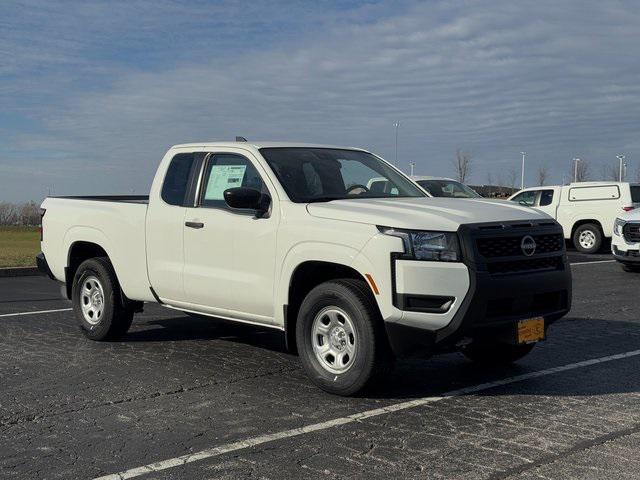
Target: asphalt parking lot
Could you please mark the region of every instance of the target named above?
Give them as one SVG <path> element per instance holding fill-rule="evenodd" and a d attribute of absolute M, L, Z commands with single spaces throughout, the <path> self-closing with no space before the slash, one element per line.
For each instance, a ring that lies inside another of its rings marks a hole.
<path fill-rule="evenodd" d="M 195 319 L 154 305 L 147 306 L 123 341 L 115 343 L 94 343 L 81 336 L 67 302 L 60 300 L 56 284 L 42 277 L 0 278 L 0 478 L 139 478 L 143 479 L 332 478 L 518 478 L 640 478 L 640 275 L 625 273 L 606 255 L 587 257 L 571 253 L 574 293 L 572 313 L 551 327 L 549 338 L 516 366 L 490 369 L 478 368 L 457 353 L 426 360 L 402 360 L 386 383 L 362 398 L 334 398 L 309 384 L 295 357 L 286 353 L 279 333 L 212 320 Z"/>

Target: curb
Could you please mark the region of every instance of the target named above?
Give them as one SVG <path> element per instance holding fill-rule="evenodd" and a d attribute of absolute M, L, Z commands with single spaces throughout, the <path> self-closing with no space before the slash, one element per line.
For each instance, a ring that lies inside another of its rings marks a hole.
<path fill-rule="evenodd" d="M 12 277 L 31 276 L 36 276 L 43 275 L 38 269 L 38 268 L 34 266 L 32 267 L 6 267 L 0 268 L 0 278 Z"/>

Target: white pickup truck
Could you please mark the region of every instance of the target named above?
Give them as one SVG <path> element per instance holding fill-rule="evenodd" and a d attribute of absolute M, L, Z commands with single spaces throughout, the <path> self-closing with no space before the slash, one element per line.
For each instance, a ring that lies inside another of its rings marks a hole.
<path fill-rule="evenodd" d="M 145 301 L 186 312 L 283 330 L 287 347 L 299 353 L 303 367 L 317 386 L 341 396 L 356 393 L 387 368 L 397 356 L 428 355 L 459 350 L 476 362 L 512 362 L 528 353 L 545 336 L 547 327 L 570 310 L 571 278 L 560 226 L 546 215 L 521 205 L 476 199 L 432 198 L 392 165 L 365 150 L 302 144 L 225 142 L 172 146 L 161 162 L 148 197 L 52 197 L 42 203 L 42 250 L 37 259 L 40 269 L 61 283 L 84 333 L 93 340 L 114 340 L 124 335 Z M 388 180 L 389 188 L 367 189 L 370 180 Z"/>
<path fill-rule="evenodd" d="M 548 214 L 559 222 L 563 228 L 566 240 L 571 240 L 578 251 L 589 254 L 596 253 L 601 249 L 604 238 L 611 238 L 615 218 L 640 206 L 640 185 L 623 182 L 578 182 L 563 186 L 543 186 L 528 188 L 515 193 L 509 200 L 531 207 Z"/>
<path fill-rule="evenodd" d="M 611 247 L 612 253 L 614 257 L 621 265 L 624 270 L 628 272 L 640 272 L 640 209 L 632 209 L 620 215 L 615 219 Z"/>

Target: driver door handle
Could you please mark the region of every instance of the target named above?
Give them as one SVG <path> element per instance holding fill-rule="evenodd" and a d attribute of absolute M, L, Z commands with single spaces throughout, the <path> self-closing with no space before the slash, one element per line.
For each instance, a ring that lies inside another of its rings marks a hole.
<path fill-rule="evenodd" d="M 204 227 L 204 223 L 202 222 L 197 222 L 187 221 L 186 223 L 185 221 L 185 226 L 190 228 L 199 229 L 203 228 Z"/>

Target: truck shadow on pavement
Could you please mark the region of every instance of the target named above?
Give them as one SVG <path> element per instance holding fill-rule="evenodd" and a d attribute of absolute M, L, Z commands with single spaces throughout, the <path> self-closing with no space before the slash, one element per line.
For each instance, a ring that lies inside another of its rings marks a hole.
<path fill-rule="evenodd" d="M 249 345 L 254 347 L 287 354 L 283 334 L 279 331 L 265 327 L 254 326 L 215 318 L 192 316 L 174 318 L 150 320 L 140 324 L 146 327 L 140 330 L 131 330 L 121 341 L 126 342 L 161 342 L 221 340 Z"/>
<path fill-rule="evenodd" d="M 474 364 L 458 352 L 424 359 L 401 359 L 397 361 L 394 370 L 375 385 L 363 393 L 360 397 L 375 399 L 409 399 L 427 396 L 537 371 L 632 351 L 640 349 L 640 324 L 632 321 L 567 317 L 549 329 L 548 340 L 537 346 L 531 354 L 513 365 L 491 367 Z M 130 332 L 122 342 L 189 342 L 213 341 L 203 349 L 215 356 L 222 340 L 224 349 L 236 350 L 239 356 L 253 357 L 270 352 L 264 360 L 267 364 L 274 355 L 294 366 L 299 362 L 297 357 L 286 352 L 282 332 L 214 319 L 181 317 L 143 322 L 143 328 Z M 636 373 L 640 367 L 640 355 L 629 358 L 603 363 L 513 384 L 511 388 L 523 394 L 548 395 L 600 395 L 640 391 L 640 377 Z M 608 366 L 621 374 L 607 377 L 605 381 L 593 381 L 592 370 Z M 528 385 L 536 385 L 532 390 Z M 585 377 L 591 380 L 582 381 Z"/>

